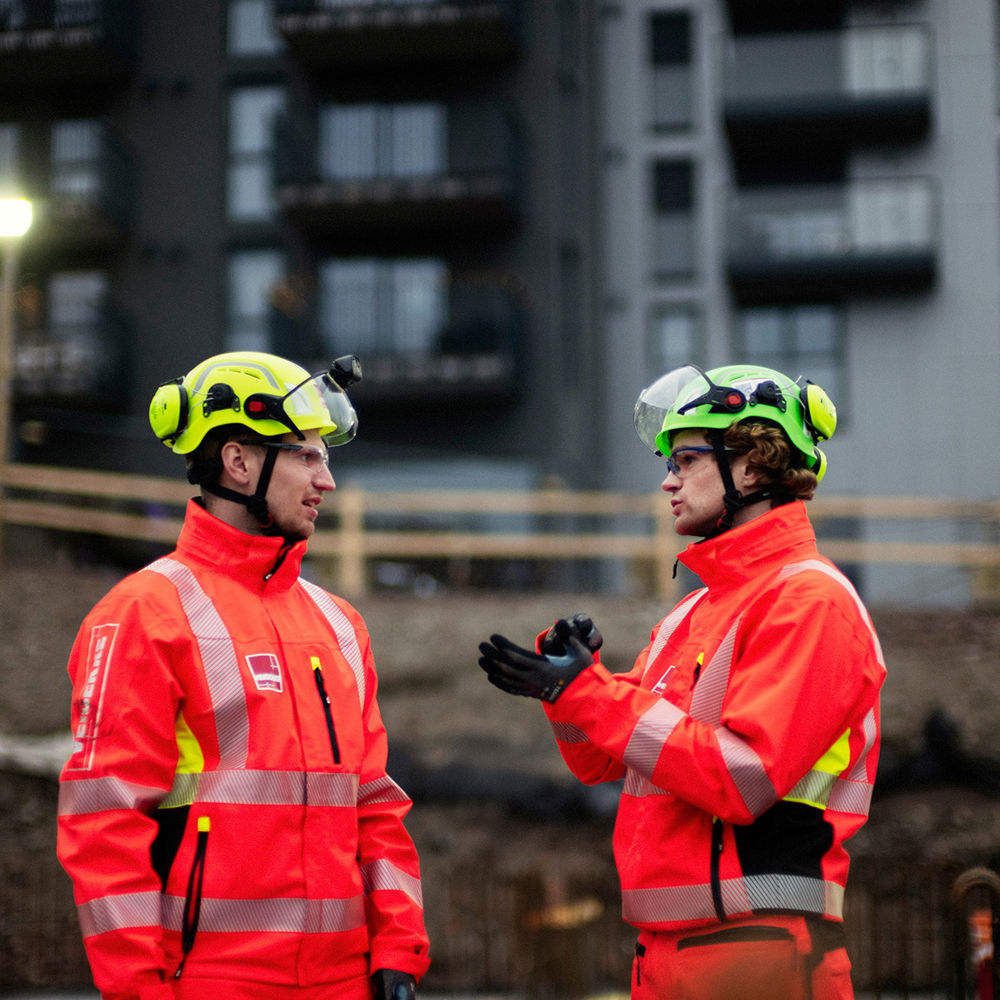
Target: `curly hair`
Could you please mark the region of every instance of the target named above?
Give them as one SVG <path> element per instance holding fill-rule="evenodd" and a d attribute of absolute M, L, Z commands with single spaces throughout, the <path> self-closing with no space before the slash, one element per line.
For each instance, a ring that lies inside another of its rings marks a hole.
<path fill-rule="evenodd" d="M 738 454 L 746 455 L 748 471 L 757 473 L 761 486 L 773 488 L 773 504 L 776 506 L 796 500 L 811 500 L 819 481 L 816 474 L 803 466 L 801 454 L 792 447 L 787 436 L 780 426 L 772 422 L 750 419 L 731 425 L 724 433 L 725 446 Z"/>

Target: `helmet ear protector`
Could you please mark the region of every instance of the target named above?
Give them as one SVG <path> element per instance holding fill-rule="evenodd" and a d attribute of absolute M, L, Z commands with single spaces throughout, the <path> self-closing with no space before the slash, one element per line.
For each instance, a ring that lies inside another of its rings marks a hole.
<path fill-rule="evenodd" d="M 149 418 L 152 429 L 160 440 L 170 444 L 189 426 L 190 402 L 183 376 L 158 386 L 149 407 Z M 238 412 L 241 403 L 230 385 L 220 382 L 210 387 L 201 406 L 205 416 L 220 409 L 231 409 Z"/>
<path fill-rule="evenodd" d="M 823 389 L 807 379 L 799 394 L 804 419 L 808 429 L 815 440 L 829 440 L 835 431 L 837 424 L 837 416 L 836 409 L 831 399 Z"/>
<path fill-rule="evenodd" d="M 157 438 L 169 444 L 187 427 L 190 406 L 188 393 L 182 376 L 171 380 L 159 386 L 154 394 L 149 407 L 149 418 L 150 424 Z"/>

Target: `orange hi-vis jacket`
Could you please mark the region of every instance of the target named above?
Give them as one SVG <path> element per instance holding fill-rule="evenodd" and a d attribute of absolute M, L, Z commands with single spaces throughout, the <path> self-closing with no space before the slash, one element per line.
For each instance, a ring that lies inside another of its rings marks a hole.
<path fill-rule="evenodd" d="M 584 783 L 624 779 L 614 839 L 626 921 L 649 930 L 675 930 L 769 911 L 810 914 L 840 921 L 849 863 L 844 844 L 866 821 L 874 782 L 879 743 L 879 694 L 885 672 L 879 643 L 867 613 L 849 581 L 819 553 L 803 503 L 795 501 L 718 536 L 689 546 L 680 558 L 706 585 L 683 599 L 652 633 L 651 641 L 628 674 L 613 675 L 598 663 L 581 673 L 546 710 L 565 761 Z"/>
<path fill-rule="evenodd" d="M 221 997 L 231 1000 L 363 978 L 382 967 L 422 976 L 429 964 L 417 853 L 402 823 L 411 801 L 386 773 L 387 740 L 376 700 L 376 677 L 367 628 L 356 610 L 298 575 L 306 544 L 244 534 L 220 521 L 192 501 L 175 551 L 117 584 L 84 621 L 71 655 L 75 748 L 61 774 L 58 847 L 60 859 L 73 880 L 82 930 L 96 984 L 105 998 L 170 998 L 174 981 L 184 998 Z"/>

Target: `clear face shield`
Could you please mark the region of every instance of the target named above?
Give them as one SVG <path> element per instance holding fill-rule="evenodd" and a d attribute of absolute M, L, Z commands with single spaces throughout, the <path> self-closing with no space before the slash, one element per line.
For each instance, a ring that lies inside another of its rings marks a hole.
<path fill-rule="evenodd" d="M 322 440 L 328 449 L 348 443 L 355 437 L 358 426 L 358 417 L 344 389 L 361 379 L 361 366 L 356 357 L 339 358 L 328 371 L 317 373 L 292 388 L 283 396 L 258 393 L 247 398 L 244 403 L 244 412 L 252 418 L 274 420 L 284 425 L 301 440 L 305 437 L 301 428 L 320 428 Z"/>
<path fill-rule="evenodd" d="M 701 386 L 707 389 L 713 385 L 702 371 L 693 365 L 686 365 L 662 376 L 642 391 L 636 403 L 633 418 L 636 431 L 641 441 L 656 455 L 663 455 L 655 440 L 662 430 L 667 413 L 675 408 L 681 395 L 696 396 L 701 394 Z M 684 393 L 690 386 L 692 391 Z"/>

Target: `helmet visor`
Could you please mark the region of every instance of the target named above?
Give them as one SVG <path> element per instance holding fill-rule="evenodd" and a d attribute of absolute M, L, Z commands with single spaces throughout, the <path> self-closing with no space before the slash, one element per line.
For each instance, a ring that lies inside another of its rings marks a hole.
<path fill-rule="evenodd" d="M 698 379 L 702 380 L 707 388 L 712 384 L 702 371 L 693 365 L 686 365 L 662 376 L 642 391 L 636 403 L 634 413 L 634 423 L 637 434 L 642 442 L 656 455 L 663 454 L 655 441 L 663 429 L 665 419 L 668 412 L 676 408 L 676 404 L 686 388 L 694 381 Z"/>
<path fill-rule="evenodd" d="M 276 421 L 304 440 L 304 430 L 316 429 L 328 448 L 348 443 L 356 434 L 358 423 L 357 415 L 345 391 L 338 385 L 329 372 L 323 372 L 309 377 L 293 387 L 283 396 L 261 393 L 254 394 L 244 401 L 244 412 L 250 419 Z"/>
<path fill-rule="evenodd" d="M 296 432 L 300 433 L 302 429 L 319 429 L 324 444 L 329 448 L 346 444 L 355 437 L 358 425 L 357 415 L 346 393 L 333 379 L 327 371 L 313 376 L 287 394 L 282 401 L 283 411 Z"/>

